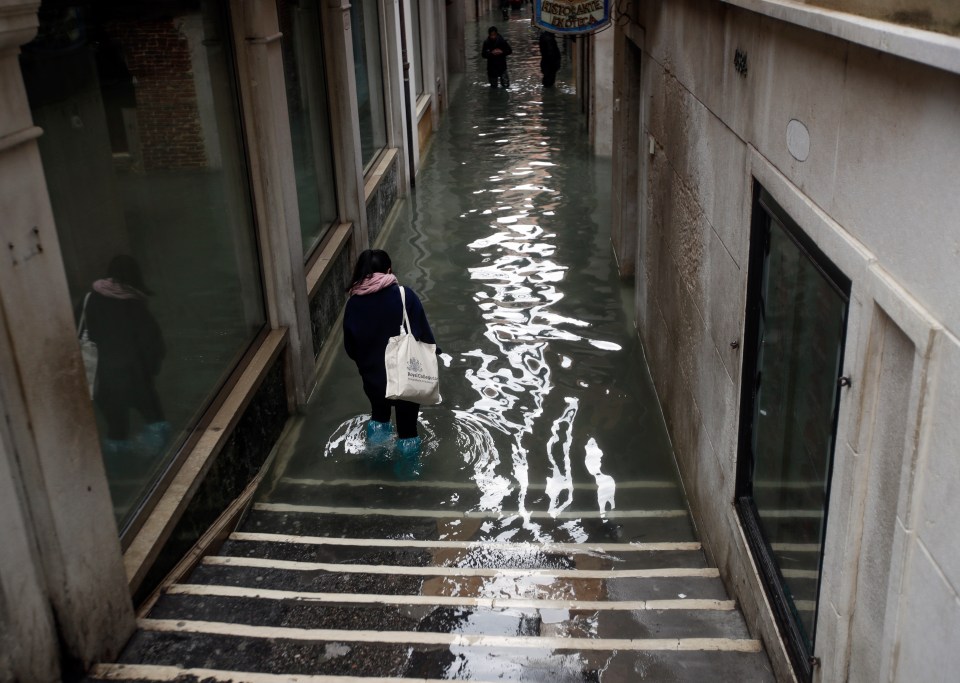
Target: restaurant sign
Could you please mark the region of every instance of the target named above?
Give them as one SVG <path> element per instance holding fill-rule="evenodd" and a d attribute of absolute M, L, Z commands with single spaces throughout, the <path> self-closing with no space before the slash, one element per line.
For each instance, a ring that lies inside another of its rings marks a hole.
<path fill-rule="evenodd" d="M 534 0 L 535 15 L 534 20 L 536 25 L 545 30 L 559 34 L 583 35 L 598 31 L 608 26 L 611 19 L 610 0 Z"/>

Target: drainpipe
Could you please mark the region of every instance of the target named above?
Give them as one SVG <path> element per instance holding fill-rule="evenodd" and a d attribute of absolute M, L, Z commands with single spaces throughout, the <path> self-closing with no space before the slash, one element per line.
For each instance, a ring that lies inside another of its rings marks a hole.
<path fill-rule="evenodd" d="M 407 131 L 407 154 L 410 184 L 412 189 L 415 185 L 415 167 L 413 151 L 413 134 L 414 120 L 411 106 L 409 73 L 410 67 L 408 56 L 405 10 L 405 0 L 400 0 L 399 5 L 401 44 L 401 55 L 403 75 L 403 92 L 405 104 L 405 110 L 408 122 Z"/>

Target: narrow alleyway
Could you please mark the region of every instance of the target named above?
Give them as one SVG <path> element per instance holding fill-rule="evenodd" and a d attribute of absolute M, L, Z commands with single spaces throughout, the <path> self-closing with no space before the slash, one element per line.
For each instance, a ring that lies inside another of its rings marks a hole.
<path fill-rule="evenodd" d="M 490 89 L 478 49 L 488 24 L 467 27 L 472 68 L 452 93 L 451 109 L 434 139 L 411 201 L 405 203 L 385 243 L 401 282 L 421 295 L 443 353 L 442 404 L 422 411 L 423 455 L 416 471 L 371 462 L 362 442 L 368 407 L 355 368 L 339 349 L 306 414 L 295 426 L 241 531 L 158 601 L 116 666 L 101 665 L 97 680 L 317 681 L 439 679 L 550 681 L 772 681 L 769 663 L 697 542 L 639 343 L 627 312 L 633 292 L 617 279 L 609 242 L 609 164 L 592 158 L 566 55 L 555 89 L 540 87 L 536 38 L 528 10 L 496 23 L 513 48 L 510 89 Z"/>

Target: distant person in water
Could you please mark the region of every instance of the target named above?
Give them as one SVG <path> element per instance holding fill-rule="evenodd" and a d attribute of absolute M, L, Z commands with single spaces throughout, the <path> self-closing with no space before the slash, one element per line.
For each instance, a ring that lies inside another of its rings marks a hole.
<path fill-rule="evenodd" d="M 481 56 L 487 60 L 487 74 L 491 88 L 498 88 L 498 83 L 504 87 L 508 87 L 509 81 L 507 70 L 507 57 L 512 53 L 512 49 L 508 42 L 499 34 L 495 25 L 488 28 L 488 36 L 482 45 Z"/>
<path fill-rule="evenodd" d="M 403 400 L 385 399 L 387 382 L 384 356 L 389 338 L 398 334 L 403 316 L 398 280 L 392 271 L 391 259 L 385 250 L 365 250 L 360 254 L 353 273 L 343 321 L 344 344 L 347 355 L 355 362 L 362 379 L 363 389 L 371 404 L 371 419 L 366 428 L 367 443 L 371 446 L 382 444 L 392 436 L 391 409 L 396 411 L 397 455 L 408 458 L 419 456 L 421 441 L 417 428 L 419 404 Z M 436 343 L 422 304 L 413 290 L 404 286 L 407 312 L 411 328 L 410 332 L 417 340 L 432 344 Z"/>
<path fill-rule="evenodd" d="M 542 85 L 546 87 L 552 87 L 555 82 L 556 76 L 561 64 L 561 53 L 554 34 L 547 31 L 540 31 L 538 42 L 541 56 L 540 69 L 543 75 L 542 81 Z"/>

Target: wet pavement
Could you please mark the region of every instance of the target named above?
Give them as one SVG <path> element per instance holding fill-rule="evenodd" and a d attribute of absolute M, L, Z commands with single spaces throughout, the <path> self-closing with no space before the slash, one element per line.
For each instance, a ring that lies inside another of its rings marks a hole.
<path fill-rule="evenodd" d="M 685 681 L 773 681 L 769 663 L 697 542 L 652 384 L 628 312 L 633 290 L 618 280 L 609 243 L 609 163 L 592 158 L 566 55 L 556 88 L 545 90 L 539 83 L 536 31 L 516 12 L 508 23 L 495 22 L 513 47 L 510 90 L 489 88 L 478 48 L 488 21 L 468 28 L 473 68 L 453 91 L 451 109 L 435 136 L 412 198 L 402 206 L 385 242 L 399 279 L 420 294 L 443 352 L 442 403 L 421 414 L 422 457 L 413 465 L 367 449 L 362 434 L 369 410 L 351 361 L 339 350 L 303 418 L 298 421 L 247 520 L 218 553 L 161 597 L 120 659 L 126 666 L 101 668 L 102 680 L 344 681 L 348 680 Z"/>

